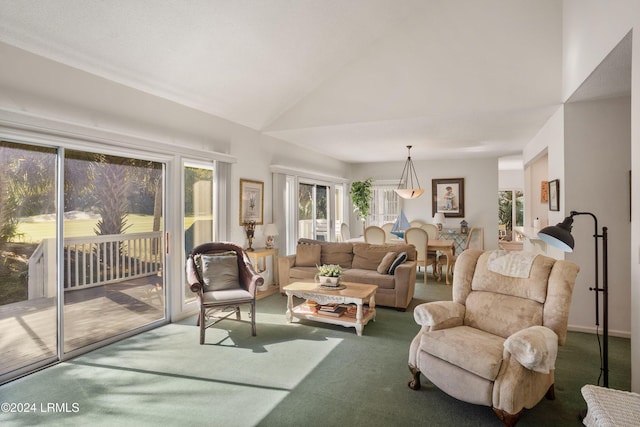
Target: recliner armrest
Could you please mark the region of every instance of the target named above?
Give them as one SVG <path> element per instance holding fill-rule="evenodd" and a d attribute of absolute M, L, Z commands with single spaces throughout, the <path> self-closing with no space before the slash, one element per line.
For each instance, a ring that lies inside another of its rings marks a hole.
<path fill-rule="evenodd" d="M 430 327 L 430 330 L 444 329 L 456 326 L 462 326 L 465 312 L 465 306 L 461 304 L 451 301 L 438 301 L 436 302 L 424 303 L 417 306 L 414 310 L 414 319 L 418 325 Z"/>
<path fill-rule="evenodd" d="M 504 345 L 505 351 L 509 353 L 523 366 L 528 369 L 538 372 L 548 374 L 550 371 L 555 369 L 555 361 L 557 356 L 558 342 L 558 336 L 549 328 L 542 326 L 531 326 L 531 327 L 518 331 L 505 340 Z"/>

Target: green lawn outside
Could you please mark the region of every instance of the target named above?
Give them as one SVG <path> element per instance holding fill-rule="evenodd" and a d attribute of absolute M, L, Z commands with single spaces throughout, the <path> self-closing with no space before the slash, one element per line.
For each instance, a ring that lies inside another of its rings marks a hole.
<path fill-rule="evenodd" d="M 17 242 L 39 242 L 46 238 L 52 238 L 56 236 L 55 221 L 43 221 L 39 222 L 25 222 L 19 223 L 17 229 L 19 233 L 15 240 Z M 95 235 L 94 229 L 96 228 L 97 219 L 74 219 L 64 221 L 64 233 L 65 237 L 74 237 L 91 236 Z M 149 232 L 153 229 L 153 215 L 143 215 L 131 214 L 127 216 L 127 223 L 130 227 L 125 234 Z M 194 221 L 195 217 L 185 217 L 185 229 L 191 226 Z"/>

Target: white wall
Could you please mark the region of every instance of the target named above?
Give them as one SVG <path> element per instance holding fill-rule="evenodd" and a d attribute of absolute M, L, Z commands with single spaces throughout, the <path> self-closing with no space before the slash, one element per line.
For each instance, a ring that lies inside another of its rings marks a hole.
<path fill-rule="evenodd" d="M 640 2 L 633 0 L 602 1 L 598 0 L 563 0 L 563 87 L 564 99 L 568 98 L 593 71 L 625 35 L 635 27 L 640 29 Z M 631 301 L 631 325 L 640 325 L 640 266 L 637 258 L 640 251 L 640 198 L 634 197 L 632 201 L 631 243 L 628 249 L 630 259 L 631 289 L 629 297 Z M 631 139 L 631 169 L 640 170 L 640 47 L 640 43 L 635 42 L 632 47 Z M 640 328 L 634 327 L 631 332 L 632 366 L 632 390 L 640 393 Z M 632 173 L 632 188 L 640 188 L 640 174 Z"/>
<path fill-rule="evenodd" d="M 521 168 L 520 170 L 499 170 L 499 189 L 524 189 L 524 172 Z"/>
<path fill-rule="evenodd" d="M 174 146 L 186 156 L 192 155 L 197 160 L 199 153 L 190 150 L 214 151 L 234 156 L 238 161 L 232 165 L 228 217 L 230 226 L 228 239 L 241 245 L 246 245 L 246 236 L 239 222 L 239 178 L 263 181 L 265 185 L 264 214 L 265 223 L 272 222 L 272 180 L 269 165 L 278 164 L 338 176 L 347 176 L 347 165 L 343 162 L 265 135 L 246 127 L 225 120 L 122 85 L 24 51 L 0 42 L 0 55 L 3 59 L 3 65 L 0 69 L 0 119 L 6 120 L 15 113 L 24 121 L 40 124 L 43 117 L 49 119 L 46 125 L 53 131 L 73 128 L 79 139 L 108 132 L 111 138 L 121 139 L 114 142 L 132 145 L 147 143 L 143 148 L 147 150 L 160 150 L 157 143 Z M 262 227 L 257 227 L 254 247 L 263 246 Z"/>
<path fill-rule="evenodd" d="M 565 104 L 565 157 L 566 195 L 564 199 L 567 209 L 590 212 L 597 216 L 600 234 L 602 226 L 607 226 L 609 234 L 609 332 L 613 335 L 630 336 L 630 262 L 629 253 L 631 228 L 629 214 L 629 172 L 631 167 L 630 154 L 630 97 L 625 97 L 584 102 L 574 102 Z M 573 233 L 576 244 L 574 251 L 565 257 L 582 267 L 575 287 L 571 310 L 570 325 L 593 325 L 595 320 L 594 293 L 587 288 L 595 286 L 594 253 L 594 238 L 595 226 L 591 216 L 574 216 Z M 600 277 L 598 285 L 603 286 Z"/>
<path fill-rule="evenodd" d="M 425 192 L 420 198 L 404 201 L 404 211 L 409 221 L 414 220 L 432 221 L 432 179 L 453 178 L 464 178 L 465 194 L 465 218 L 447 218 L 445 226 L 454 228 L 459 226 L 460 221 L 464 219 L 469 223 L 469 227 L 484 227 L 485 249 L 497 249 L 498 207 L 498 158 L 480 158 L 475 159 L 439 161 L 414 161 L 419 183 Z M 351 168 L 351 179 L 355 181 L 372 177 L 376 180 L 388 180 L 395 181 L 399 180 L 405 162 L 386 162 L 373 164 L 354 164 Z"/>

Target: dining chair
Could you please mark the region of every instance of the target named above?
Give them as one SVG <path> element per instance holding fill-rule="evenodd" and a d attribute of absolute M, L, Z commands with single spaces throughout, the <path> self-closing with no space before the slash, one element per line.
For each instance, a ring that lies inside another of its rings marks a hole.
<path fill-rule="evenodd" d="M 341 226 L 340 230 L 341 236 L 342 241 L 345 242 L 351 239 L 350 231 L 349 227 L 346 223 L 342 223 Z"/>
<path fill-rule="evenodd" d="M 385 231 L 385 235 L 386 241 L 389 241 L 395 237 L 391 232 L 392 229 L 394 224 L 393 222 L 389 222 L 382 225 L 381 228 Z"/>
<path fill-rule="evenodd" d="M 416 247 L 417 255 L 417 268 L 424 267 L 424 284 L 427 285 L 427 267 L 431 266 L 432 275 L 435 279 L 437 266 L 437 258 L 434 251 L 434 254 L 427 250 L 428 246 L 429 236 L 427 232 L 421 227 L 412 227 L 405 231 L 404 237 L 407 244 L 411 244 Z"/>
<path fill-rule="evenodd" d="M 462 251 L 464 251 L 470 248 L 484 250 L 484 244 L 483 229 L 476 227 L 472 227 L 469 231 L 465 245 Z M 442 270 L 443 264 L 446 269 L 447 263 L 446 258 L 442 257 L 438 259 L 438 268 L 437 266 L 439 281 L 442 276 Z M 450 258 L 449 265 L 449 270 L 453 273 L 454 266 L 458 256 L 458 254 L 454 254 L 454 256 Z M 448 274 L 448 271 L 445 271 L 445 274 Z"/>
<path fill-rule="evenodd" d="M 364 233 L 365 242 L 373 244 L 384 244 L 386 241 L 386 234 L 383 228 L 376 226 L 369 226 L 365 228 Z"/>
<path fill-rule="evenodd" d="M 410 226 L 413 227 L 421 227 L 426 224 L 424 221 L 420 220 L 412 220 L 414 221 L 410 221 Z"/>
<path fill-rule="evenodd" d="M 439 238 L 439 232 L 438 227 L 434 224 L 432 224 L 428 223 L 423 225 L 420 227 L 426 231 L 428 235 L 430 240 L 438 240 Z M 427 252 L 437 258 L 437 251 L 429 251 Z M 435 269 L 434 271 L 434 277 L 435 275 Z"/>

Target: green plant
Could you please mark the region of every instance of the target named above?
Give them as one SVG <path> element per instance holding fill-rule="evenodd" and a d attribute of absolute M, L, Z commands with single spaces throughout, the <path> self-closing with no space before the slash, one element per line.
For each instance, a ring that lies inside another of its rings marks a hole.
<path fill-rule="evenodd" d="M 368 215 L 370 210 L 372 193 L 373 178 L 369 178 L 363 181 L 357 181 L 352 183 L 350 193 L 355 213 L 357 213 L 359 218 L 364 221 Z"/>
<path fill-rule="evenodd" d="M 340 265 L 329 264 L 325 264 L 320 266 L 316 265 L 318 271 L 317 276 L 335 277 L 339 277 L 342 273 L 343 269 Z"/>

